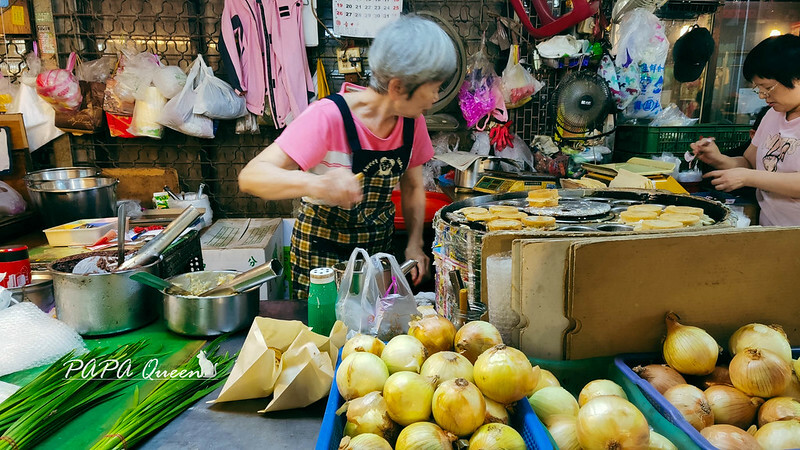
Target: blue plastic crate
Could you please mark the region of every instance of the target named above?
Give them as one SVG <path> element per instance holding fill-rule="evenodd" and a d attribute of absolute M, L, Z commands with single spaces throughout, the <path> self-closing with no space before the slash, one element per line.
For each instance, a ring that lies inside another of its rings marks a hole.
<path fill-rule="evenodd" d="M 520 432 L 529 450 L 555 450 L 556 448 L 544 426 L 535 414 L 526 398 L 517 402 L 515 410 L 510 419 L 510 425 Z M 335 413 L 344 402 L 338 391 L 335 375 L 332 383 L 325 412 L 316 444 L 316 450 L 337 450 L 341 441 L 346 420 L 345 414 L 338 416 Z M 336 366 L 337 370 L 341 360 L 341 348 Z"/>
<path fill-rule="evenodd" d="M 661 355 L 656 353 L 649 353 L 645 354 L 627 354 L 621 355 L 615 358 L 615 365 L 629 380 L 636 384 L 645 396 L 656 409 L 668 420 L 684 432 L 701 448 L 705 450 L 716 450 L 689 422 L 685 420 L 680 412 L 672 405 L 648 382 L 633 372 L 632 367 L 656 363 L 663 363 L 663 359 Z M 796 358 L 800 357 L 800 348 L 792 349 L 792 357 Z"/>

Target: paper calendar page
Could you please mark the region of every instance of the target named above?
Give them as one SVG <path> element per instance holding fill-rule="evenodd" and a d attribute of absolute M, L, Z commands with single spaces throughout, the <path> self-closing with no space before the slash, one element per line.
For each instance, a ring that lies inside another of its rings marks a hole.
<path fill-rule="evenodd" d="M 379 29 L 400 16 L 403 8 L 403 0 L 333 0 L 334 34 L 353 37 L 373 38 Z"/>

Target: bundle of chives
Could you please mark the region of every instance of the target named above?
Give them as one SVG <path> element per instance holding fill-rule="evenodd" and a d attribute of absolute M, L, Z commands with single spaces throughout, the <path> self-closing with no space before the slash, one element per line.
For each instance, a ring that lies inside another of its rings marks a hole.
<path fill-rule="evenodd" d="M 68 377 L 66 363 L 71 360 L 81 360 L 84 364 L 96 360 L 131 361 L 131 371 L 141 371 L 148 360 L 141 353 L 148 343 L 142 341 L 123 346 L 107 354 L 104 349 L 96 349 L 76 358 L 69 354 L 60 359 L 31 382 L 0 405 L 0 423 L 7 424 L 0 435 L 0 449 L 24 450 L 35 446 L 77 416 L 99 404 L 116 396 L 124 389 L 138 381 L 134 379 L 112 378 L 101 378 L 102 372 L 92 373 L 87 377 L 80 372 Z"/>
<path fill-rule="evenodd" d="M 216 366 L 216 375 L 211 378 L 194 377 L 185 379 L 177 378 L 168 378 L 160 381 L 154 390 L 135 406 L 125 411 L 112 427 L 90 450 L 127 449 L 131 448 L 168 423 L 196 402 L 213 391 L 220 383 L 226 379 L 235 361 L 235 356 L 223 355 L 216 355 L 218 348 L 217 341 L 213 341 L 204 351 L 208 360 Z M 182 370 L 201 372 L 198 358 L 194 357 L 176 369 L 179 373 Z"/>

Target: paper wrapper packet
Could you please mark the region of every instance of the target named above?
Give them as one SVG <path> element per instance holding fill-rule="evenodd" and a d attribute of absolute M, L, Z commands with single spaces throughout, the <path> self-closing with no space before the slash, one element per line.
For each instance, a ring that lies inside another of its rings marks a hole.
<path fill-rule="evenodd" d="M 328 394 L 332 382 L 339 349 L 345 342 L 347 329 L 341 321 L 336 321 L 329 337 L 315 333 L 300 321 L 290 321 L 256 317 L 251 327 L 236 362 L 217 399 L 208 403 L 225 402 L 274 396 L 262 413 L 304 407 L 316 402 Z"/>

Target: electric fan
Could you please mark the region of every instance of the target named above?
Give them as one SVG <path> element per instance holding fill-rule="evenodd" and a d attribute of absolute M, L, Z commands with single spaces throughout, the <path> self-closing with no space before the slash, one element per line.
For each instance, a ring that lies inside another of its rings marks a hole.
<path fill-rule="evenodd" d="M 602 136 L 609 133 L 595 133 L 595 129 L 601 131 L 608 115 L 614 111 L 614 103 L 609 89 L 604 79 L 596 73 L 585 71 L 576 71 L 568 74 L 559 82 L 552 95 L 551 108 L 551 117 L 555 117 L 555 134 L 556 140 L 578 140 L 583 141 Z"/>

